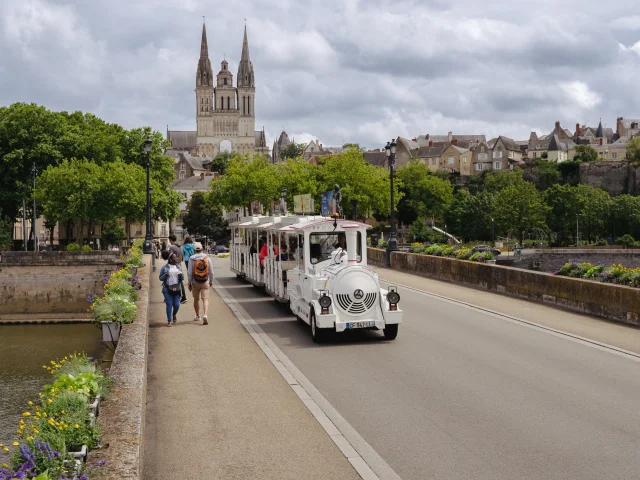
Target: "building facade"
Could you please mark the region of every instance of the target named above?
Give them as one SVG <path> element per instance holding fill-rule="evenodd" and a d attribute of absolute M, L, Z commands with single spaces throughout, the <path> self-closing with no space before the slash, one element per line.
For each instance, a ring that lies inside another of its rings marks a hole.
<path fill-rule="evenodd" d="M 228 62 L 224 59 L 221 63 L 220 71 L 214 76 L 209 56 L 206 26 L 203 23 L 200 53 L 197 67 L 195 92 L 196 102 L 196 131 L 171 131 L 167 128 L 167 138 L 171 143 L 172 148 L 188 151 L 195 156 L 207 156 L 212 158 L 223 151 L 244 154 L 256 154 L 269 155 L 269 150 L 266 143 L 264 130 L 255 131 L 255 78 L 253 65 L 250 59 L 247 30 L 245 25 L 241 57 L 238 68 L 235 87 L 233 75 L 229 70 Z"/>

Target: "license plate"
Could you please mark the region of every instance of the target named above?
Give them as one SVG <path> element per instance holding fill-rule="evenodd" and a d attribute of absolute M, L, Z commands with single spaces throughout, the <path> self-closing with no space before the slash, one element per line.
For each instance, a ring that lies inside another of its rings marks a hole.
<path fill-rule="evenodd" d="M 365 328 L 375 327 L 375 322 L 373 321 L 359 321 L 355 322 L 351 322 L 346 324 L 346 328 L 348 329 L 352 329 Z"/>

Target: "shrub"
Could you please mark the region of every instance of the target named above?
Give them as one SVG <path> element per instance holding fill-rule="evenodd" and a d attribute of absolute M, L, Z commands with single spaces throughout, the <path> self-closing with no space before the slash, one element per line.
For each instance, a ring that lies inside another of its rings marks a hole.
<path fill-rule="evenodd" d="M 621 237 L 617 238 L 615 244 L 629 247 L 634 246 L 635 242 L 635 240 L 633 236 L 629 234 L 626 234 Z"/>
<path fill-rule="evenodd" d="M 78 244 L 74 242 L 72 242 L 68 244 L 66 248 L 66 251 L 80 251 L 82 247 Z"/>
<path fill-rule="evenodd" d="M 607 246 L 609 245 L 607 240 L 603 238 L 601 238 L 597 240 L 595 244 L 597 246 Z"/>
<path fill-rule="evenodd" d="M 92 251 L 93 251 L 92 247 L 88 245 L 83 245 L 81 249 L 81 251 L 85 252 Z"/>
<path fill-rule="evenodd" d="M 128 296 L 117 294 L 113 294 L 104 297 L 96 299 L 92 306 L 95 323 L 99 323 L 103 321 L 112 321 L 121 324 L 129 324 L 133 322 L 137 312 L 137 308 L 135 304 Z"/>
<path fill-rule="evenodd" d="M 471 261 L 477 261 L 481 254 L 480 252 L 475 252 L 477 253 L 472 254 L 469 259 Z"/>
<path fill-rule="evenodd" d="M 422 254 L 425 253 L 427 247 L 426 246 L 421 244 L 416 244 L 418 245 L 412 245 L 411 248 L 412 253 Z"/>
<path fill-rule="evenodd" d="M 408 228 L 408 234 L 410 241 L 415 242 L 436 242 L 443 237 L 440 234 L 428 226 L 425 221 L 421 219 L 416 219 Z"/>
<path fill-rule="evenodd" d="M 442 248 L 441 255 L 443 256 L 453 256 L 455 255 L 453 246 L 446 246 Z"/>
<path fill-rule="evenodd" d="M 456 258 L 461 259 L 469 259 L 472 254 L 472 249 L 470 248 L 463 247 L 458 249 L 455 253 Z"/>

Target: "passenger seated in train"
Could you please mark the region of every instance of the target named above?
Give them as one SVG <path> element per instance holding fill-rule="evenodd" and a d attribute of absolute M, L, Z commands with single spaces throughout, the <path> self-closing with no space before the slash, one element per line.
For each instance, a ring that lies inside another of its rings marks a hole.
<path fill-rule="evenodd" d="M 280 254 L 275 258 L 280 261 L 285 261 L 289 259 L 288 250 L 286 244 L 281 245 Z"/>
<path fill-rule="evenodd" d="M 258 253 L 257 244 L 257 239 L 254 238 L 250 247 L 249 252 L 251 255 L 256 254 Z"/>
<path fill-rule="evenodd" d="M 338 236 L 338 240 L 336 244 L 334 244 L 334 249 L 340 248 L 346 251 L 347 248 L 346 235 L 345 233 L 339 233 Z"/>

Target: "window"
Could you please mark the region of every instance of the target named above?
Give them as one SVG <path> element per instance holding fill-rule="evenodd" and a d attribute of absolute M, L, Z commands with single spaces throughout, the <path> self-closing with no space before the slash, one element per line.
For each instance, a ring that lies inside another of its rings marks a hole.
<path fill-rule="evenodd" d="M 186 170 L 186 165 L 185 163 L 181 163 L 180 166 L 180 170 Z"/>
<path fill-rule="evenodd" d="M 186 171 L 180 171 L 179 174 L 179 179 L 181 179 L 181 180 L 186 178 Z"/>
<path fill-rule="evenodd" d="M 182 196 L 183 194 L 183 199 L 186 200 L 187 200 L 187 193 L 184 193 L 183 191 Z"/>
<path fill-rule="evenodd" d="M 604 152 L 600 151 L 602 152 L 599 152 L 600 157 L 604 157 Z"/>
<path fill-rule="evenodd" d="M 494 169 L 497 170 L 503 169 L 502 168 L 502 163 L 500 162 L 494 162 Z"/>
<path fill-rule="evenodd" d="M 638 124 L 639 123 L 635 122 L 631 124 L 631 129 L 636 129 L 638 128 Z"/>
<path fill-rule="evenodd" d="M 494 151 L 493 154 L 493 158 L 496 159 L 501 159 L 502 157 L 502 151 Z"/>
<path fill-rule="evenodd" d="M 230 104 L 230 98 L 228 95 L 227 100 L 227 109 L 231 109 Z"/>
<path fill-rule="evenodd" d="M 463 163 L 467 163 L 467 157 L 464 157 L 463 159 Z"/>
<path fill-rule="evenodd" d="M 448 161 L 448 162 L 450 165 L 454 164 L 455 160 L 454 156 L 449 156 Z"/>
<path fill-rule="evenodd" d="M 346 238 L 344 232 L 330 233 L 311 233 L 309 239 L 310 243 L 309 248 L 311 263 L 315 264 L 333 259 L 331 255 L 341 244 L 346 246 Z M 362 236 L 361 232 L 358 232 L 356 242 L 356 260 L 361 263 L 362 257 Z"/>
<path fill-rule="evenodd" d="M 166 230 L 167 232 L 166 226 L 164 223 L 161 227 L 161 236 L 163 236 L 163 237 L 167 235 Z"/>
<path fill-rule="evenodd" d="M 508 154 L 508 158 L 513 159 L 513 151 L 509 151 Z"/>
<path fill-rule="evenodd" d="M 224 84 L 226 87 L 227 83 L 227 78 L 224 78 Z"/>
<path fill-rule="evenodd" d="M 437 163 L 437 158 L 433 158 L 432 161 L 432 165 L 436 165 Z"/>
<path fill-rule="evenodd" d="M 224 110 L 224 99 L 225 98 L 221 97 L 220 102 L 221 110 Z"/>
<path fill-rule="evenodd" d="M 611 155 L 612 159 L 617 159 L 617 153 L 612 153 Z"/>
<path fill-rule="evenodd" d="M 475 170 L 482 171 L 483 169 L 483 164 L 481 163 L 476 163 L 475 166 Z"/>
<path fill-rule="evenodd" d="M 479 153 L 478 155 L 478 159 L 482 161 L 484 161 L 488 159 L 488 154 L 486 153 Z"/>

